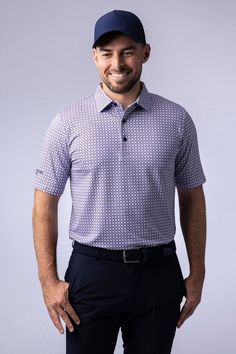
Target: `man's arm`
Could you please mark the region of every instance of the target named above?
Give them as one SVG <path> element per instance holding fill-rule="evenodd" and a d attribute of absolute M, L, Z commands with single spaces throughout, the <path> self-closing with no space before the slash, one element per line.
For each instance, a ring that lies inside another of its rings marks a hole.
<path fill-rule="evenodd" d="M 189 276 L 185 279 L 186 291 L 186 301 L 181 311 L 181 313 L 177 325 L 179 328 L 189 316 L 191 316 L 201 300 L 201 296 L 205 273 L 205 256 L 206 234 L 206 213 L 204 193 L 202 186 L 196 188 L 185 190 L 178 189 L 178 193 L 180 210 L 180 221 L 183 234 L 185 241 L 189 261 L 190 271 Z"/>
<path fill-rule="evenodd" d="M 68 300 L 68 283 L 60 280 L 57 273 L 56 252 L 58 233 L 58 223 L 57 218 L 58 212 L 58 204 L 60 196 L 51 195 L 35 189 L 33 212 L 33 228 L 35 249 L 38 265 L 39 277 L 41 284 L 45 303 L 50 316 L 54 324 L 61 334 L 64 333 L 60 318 L 62 318 L 69 330 L 73 331 L 73 326 L 68 315 L 79 325 L 79 319 Z"/>

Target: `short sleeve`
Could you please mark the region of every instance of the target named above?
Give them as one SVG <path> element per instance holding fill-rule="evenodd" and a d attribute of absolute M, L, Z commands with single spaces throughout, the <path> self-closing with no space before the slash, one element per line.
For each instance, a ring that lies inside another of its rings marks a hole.
<path fill-rule="evenodd" d="M 46 133 L 43 144 L 40 161 L 35 173 L 33 184 L 35 188 L 47 193 L 55 195 L 61 195 L 64 191 L 67 180 L 70 174 L 70 162 L 68 146 L 65 131 L 59 112 L 52 121 Z"/>
<path fill-rule="evenodd" d="M 189 114 L 186 112 L 185 118 L 183 126 L 181 139 L 179 151 L 176 158 L 175 167 L 175 179 L 176 187 L 182 189 L 189 189 L 194 188 L 206 182 L 206 178 L 205 177 L 200 159 L 196 127 Z"/>

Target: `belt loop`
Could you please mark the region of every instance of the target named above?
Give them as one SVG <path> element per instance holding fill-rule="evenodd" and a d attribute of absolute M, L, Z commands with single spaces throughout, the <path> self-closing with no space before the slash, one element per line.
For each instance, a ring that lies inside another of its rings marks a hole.
<path fill-rule="evenodd" d="M 72 246 L 74 249 L 75 240 L 73 240 L 72 242 Z"/>

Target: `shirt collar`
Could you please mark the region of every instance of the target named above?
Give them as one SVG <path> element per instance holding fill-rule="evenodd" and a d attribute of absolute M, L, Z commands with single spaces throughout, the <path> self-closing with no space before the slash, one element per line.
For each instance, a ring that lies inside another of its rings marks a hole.
<path fill-rule="evenodd" d="M 108 96 L 106 94 L 102 88 L 100 84 L 99 84 L 95 92 L 95 100 L 98 111 L 101 112 L 106 108 L 112 104 L 112 99 Z M 150 107 L 151 99 L 151 95 L 148 91 L 144 83 L 142 81 L 142 88 L 139 96 L 135 102 L 137 102 L 135 103 L 144 109 L 144 110 L 149 111 Z"/>

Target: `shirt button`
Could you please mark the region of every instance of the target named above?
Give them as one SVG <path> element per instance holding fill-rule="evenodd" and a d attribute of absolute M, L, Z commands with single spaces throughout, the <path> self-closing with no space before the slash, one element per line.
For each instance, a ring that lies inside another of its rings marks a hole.
<path fill-rule="evenodd" d="M 127 141 L 127 137 L 123 137 L 123 141 Z"/>
<path fill-rule="evenodd" d="M 122 123 L 125 123 L 126 121 L 126 119 L 124 117 L 122 120 Z"/>

